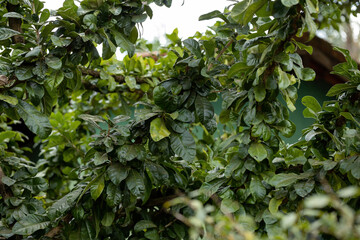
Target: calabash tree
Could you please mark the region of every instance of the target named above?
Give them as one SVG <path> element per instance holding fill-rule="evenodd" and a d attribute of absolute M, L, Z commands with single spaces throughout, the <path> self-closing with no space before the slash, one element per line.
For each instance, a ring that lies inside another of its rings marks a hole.
<path fill-rule="evenodd" d="M 356 1 L 292 0 L 256 0 L 234 1 L 222 11 L 214 11 L 200 16 L 198 20 L 219 19 L 205 35 L 198 33 L 187 39 L 179 39 L 177 30 L 167 36 L 169 44 L 160 48 L 139 38 L 142 23 L 152 16 L 151 3 L 171 8 L 171 0 L 106 0 L 64 1 L 63 7 L 51 12 L 39 1 L 8 0 L 0 2 L 0 130 L 0 217 L 0 238 L 9 239 L 250 239 L 258 238 L 295 239 L 358 239 L 360 234 L 359 196 L 360 162 L 359 152 L 360 92 L 360 74 L 357 64 L 344 49 L 335 49 L 344 55 L 346 61 L 334 67 L 333 73 L 346 78 L 347 83 L 334 85 L 327 94 L 334 99 L 321 105 L 310 95 L 301 100 L 306 107 L 304 117 L 314 118 L 314 123 L 303 131 L 303 138 L 290 146 L 283 140 L 293 135 L 297 126 L 289 120 L 289 112 L 294 111 L 297 91 L 302 82 L 315 80 L 315 71 L 304 66 L 298 50 L 314 51 L 307 43 L 320 28 L 335 27 L 355 13 L 360 3 Z M 128 54 L 119 62 L 114 54 L 118 48 Z M 212 102 L 222 101 L 221 113 L 215 114 Z"/>

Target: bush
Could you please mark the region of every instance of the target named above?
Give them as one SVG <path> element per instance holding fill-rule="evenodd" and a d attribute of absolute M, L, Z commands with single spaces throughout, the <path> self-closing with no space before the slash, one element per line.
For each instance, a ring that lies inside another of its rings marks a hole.
<path fill-rule="evenodd" d="M 336 65 L 332 72 L 347 79 L 346 83 L 334 85 L 327 94 L 335 100 L 327 101 L 321 106 L 314 97 L 306 96 L 301 101 L 306 106 L 304 117 L 314 118 L 314 123 L 303 131 L 303 138 L 294 144 L 285 144 L 284 138 L 293 136 L 296 127 L 289 119 L 289 110 L 294 112 L 298 86 L 304 81 L 314 81 L 315 71 L 303 66 L 298 50 L 302 48 L 311 54 L 313 49 L 297 37 L 306 36 L 311 40 L 319 29 L 339 26 L 343 18 L 347 19 L 359 5 L 358 1 L 349 2 L 316 0 L 236 1 L 222 12 L 216 11 L 200 16 L 200 20 L 219 18 L 212 30 L 181 41 L 176 30 L 167 36 L 170 43 L 156 50 L 154 45 L 138 38 L 138 26 L 153 14 L 149 4 L 171 7 L 171 0 L 123 1 L 82 0 L 79 7 L 72 0 L 65 0 L 63 7 L 54 12 L 44 9 L 41 0 L 27 1 L 10 0 L 0 2 L 0 130 L 0 239 L 260 239 L 360 239 L 359 187 L 360 171 L 360 74 L 357 63 L 351 59 L 347 50 L 336 48 L 346 57 L 346 62 Z M 129 54 L 121 62 L 113 56 L 118 47 Z M 216 115 L 212 103 L 222 100 L 221 113 Z M 158 54 L 135 54 L 144 50 Z M 102 46 L 102 57 L 98 52 L 98 46 Z"/>

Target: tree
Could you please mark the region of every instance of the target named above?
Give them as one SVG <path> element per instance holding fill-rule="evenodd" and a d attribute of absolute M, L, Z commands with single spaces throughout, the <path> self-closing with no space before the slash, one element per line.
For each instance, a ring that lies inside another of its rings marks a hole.
<path fill-rule="evenodd" d="M 296 127 L 288 118 L 297 97 L 297 87 L 304 81 L 313 81 L 316 72 L 309 68 L 304 68 L 297 50 L 302 49 L 312 53 L 312 47 L 296 39 L 308 32 L 309 40 L 315 36 L 317 29 L 340 25 L 341 15 L 350 16 L 359 6 L 359 1 L 293 0 L 255 0 L 235 1 L 222 12 L 216 11 L 200 16 L 199 20 L 220 18 L 211 31 L 183 40 L 179 39 L 176 30 L 167 36 L 171 44 L 160 49 L 157 57 L 135 55 L 138 48 L 153 51 L 151 43 L 138 40 L 138 28 L 152 13 L 150 3 L 171 7 L 171 0 L 107 0 L 83 0 L 78 7 L 73 0 L 65 0 L 63 7 L 54 12 L 44 9 L 40 0 L 29 1 L 9 0 L 0 2 L 0 40 L 1 46 L 0 69 L 0 217 L 0 239 L 252 239 L 256 238 L 299 239 L 358 239 L 360 235 L 360 187 L 360 130 L 360 74 L 357 63 L 351 59 L 347 50 L 337 48 L 345 57 L 347 61 L 334 67 L 333 72 L 346 78 L 348 82 L 331 87 L 328 95 L 336 98 L 321 105 L 311 95 L 300 100 L 307 107 L 303 116 L 315 119 L 314 124 L 303 130 L 303 139 L 288 146 L 282 137 L 291 137 Z M 118 47 L 129 55 L 119 62 L 113 55 Z M 212 103 L 222 98 L 222 112 L 216 116 Z M 102 56 L 98 54 L 97 46 L 102 46 Z"/>

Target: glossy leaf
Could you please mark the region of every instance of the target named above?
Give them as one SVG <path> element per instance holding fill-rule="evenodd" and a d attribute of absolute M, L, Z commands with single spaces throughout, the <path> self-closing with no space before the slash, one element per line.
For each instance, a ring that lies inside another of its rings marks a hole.
<path fill-rule="evenodd" d="M 162 118 L 157 118 L 153 120 L 152 119 L 150 126 L 150 134 L 152 139 L 156 142 L 157 142 L 169 136 L 170 134 L 169 130 L 167 129 L 165 124 Z"/>
<path fill-rule="evenodd" d="M 195 143 L 193 136 L 187 131 L 183 132 L 185 133 L 179 134 L 171 134 L 170 138 L 171 142 L 171 147 L 174 152 L 179 156 L 183 158 L 184 160 L 191 161 L 194 159 L 196 154 Z"/>
<path fill-rule="evenodd" d="M 51 133 L 52 129 L 52 128 L 48 119 L 45 115 L 41 113 L 33 106 L 24 101 L 20 100 L 18 104 L 17 103 L 16 108 L 19 114 L 31 131 L 38 135 L 41 138 L 45 138 Z"/>

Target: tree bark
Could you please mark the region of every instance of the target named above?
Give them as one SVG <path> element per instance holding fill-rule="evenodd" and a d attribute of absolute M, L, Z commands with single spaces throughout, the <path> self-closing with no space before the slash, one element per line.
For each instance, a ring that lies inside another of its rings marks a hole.
<path fill-rule="evenodd" d="M 17 31 L 21 33 L 23 32 L 21 27 L 22 23 L 22 19 L 18 18 L 11 18 L 11 17 L 8 19 L 9 23 L 9 27 L 13 30 Z M 24 37 L 21 35 L 16 35 L 12 37 L 13 43 L 24 43 L 25 41 Z M 20 6 L 7 3 L 6 7 L 8 12 L 18 12 L 16 11 L 20 8 L 18 7 Z"/>

